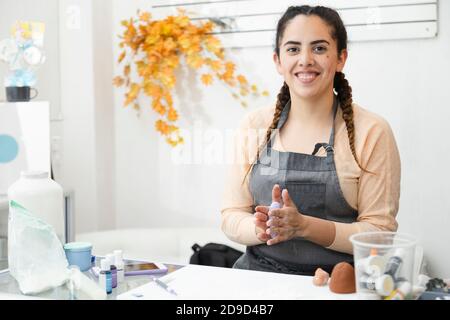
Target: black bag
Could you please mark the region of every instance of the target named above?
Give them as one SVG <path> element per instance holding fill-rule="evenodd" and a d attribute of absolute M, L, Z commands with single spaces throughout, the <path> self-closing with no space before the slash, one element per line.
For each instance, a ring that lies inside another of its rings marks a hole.
<path fill-rule="evenodd" d="M 202 247 L 196 243 L 192 247 L 194 252 L 190 259 L 190 264 L 204 265 L 211 266 L 224 267 L 231 268 L 235 262 L 235 261 L 244 253 L 240 251 L 223 244 L 209 243 Z"/>

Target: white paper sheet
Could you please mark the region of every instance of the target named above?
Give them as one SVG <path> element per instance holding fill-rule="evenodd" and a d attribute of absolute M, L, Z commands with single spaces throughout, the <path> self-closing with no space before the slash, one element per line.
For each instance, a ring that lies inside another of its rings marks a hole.
<path fill-rule="evenodd" d="M 118 299 L 175 299 L 198 300 L 280 300 L 303 299 L 355 299 L 357 294 L 335 294 L 330 291 L 328 286 L 321 287 L 313 286 L 312 277 L 265 272 L 201 266 L 195 265 L 188 265 L 159 279 L 163 281 L 176 291 L 177 296 L 171 294 L 153 282 L 141 286 L 118 296 Z"/>

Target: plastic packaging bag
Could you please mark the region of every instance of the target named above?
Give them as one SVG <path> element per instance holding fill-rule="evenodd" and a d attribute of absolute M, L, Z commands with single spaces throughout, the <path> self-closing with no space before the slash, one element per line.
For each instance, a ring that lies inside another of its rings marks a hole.
<path fill-rule="evenodd" d="M 48 224 L 44 221 L 34 216 L 26 209 L 14 201 L 11 201 L 8 225 L 8 260 L 10 273 L 18 282 L 21 292 L 25 294 L 32 294 L 37 293 L 60 286 L 66 282 L 70 275 L 67 268 L 68 264 L 62 244 L 58 238 L 52 226 Z"/>
<path fill-rule="evenodd" d="M 73 265 L 69 267 L 68 271 L 69 273 L 69 280 L 67 283 L 67 287 L 69 288 L 70 296 L 71 300 L 81 299 L 106 300 L 107 296 L 105 289 L 103 289 L 81 272 L 79 266 Z"/>

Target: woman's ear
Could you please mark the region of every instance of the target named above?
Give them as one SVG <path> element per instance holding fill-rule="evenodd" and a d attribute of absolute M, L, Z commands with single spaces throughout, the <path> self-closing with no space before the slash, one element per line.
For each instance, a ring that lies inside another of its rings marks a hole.
<path fill-rule="evenodd" d="M 338 57 L 338 61 L 336 71 L 338 72 L 342 72 L 342 70 L 343 70 L 348 56 L 348 52 L 347 49 L 343 49 Z"/>
<path fill-rule="evenodd" d="M 280 75 L 283 75 L 283 71 L 281 66 L 279 57 L 275 51 L 273 54 L 273 58 L 277 71 Z"/>

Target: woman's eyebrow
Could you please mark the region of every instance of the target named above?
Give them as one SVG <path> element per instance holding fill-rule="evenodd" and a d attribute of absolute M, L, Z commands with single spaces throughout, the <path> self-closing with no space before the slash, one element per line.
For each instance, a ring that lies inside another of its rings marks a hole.
<path fill-rule="evenodd" d="M 330 43 L 326 40 L 322 39 L 320 40 L 316 40 L 309 43 L 312 45 L 320 43 L 327 43 L 329 45 Z M 301 45 L 301 42 L 295 41 L 288 41 L 282 46 L 291 45 Z"/>

